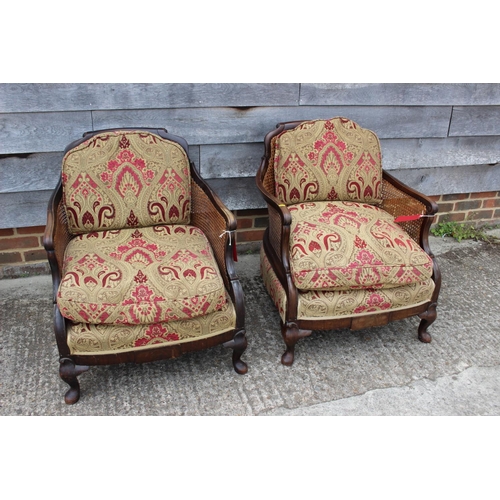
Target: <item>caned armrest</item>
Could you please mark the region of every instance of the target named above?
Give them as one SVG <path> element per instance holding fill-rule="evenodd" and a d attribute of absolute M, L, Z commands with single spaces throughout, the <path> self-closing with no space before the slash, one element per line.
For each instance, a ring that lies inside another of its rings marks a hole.
<path fill-rule="evenodd" d="M 53 282 L 53 299 L 55 304 L 57 291 L 61 278 L 65 250 L 72 237 L 69 231 L 66 215 L 62 203 L 62 185 L 60 181 L 50 198 L 48 206 L 47 223 L 43 238 L 43 244 L 46 251 L 52 274 Z"/>
<path fill-rule="evenodd" d="M 382 198 L 384 198 L 380 207 L 395 217 L 409 215 L 433 215 L 437 213 L 438 209 L 437 204 L 424 195 L 404 184 L 383 170 Z M 418 219 L 400 223 L 401 227 L 423 248 L 427 250 L 429 230 L 434 217 L 425 217 Z"/>
<path fill-rule="evenodd" d="M 208 239 L 212 247 L 218 266 L 222 273 L 226 288 L 231 289 L 231 281 L 237 279 L 234 267 L 234 263 L 232 251 L 235 244 L 236 230 L 237 224 L 235 216 L 226 207 L 220 199 L 210 188 L 206 182 L 199 177 L 194 168 L 192 168 L 191 207 L 191 224 L 201 229 Z"/>

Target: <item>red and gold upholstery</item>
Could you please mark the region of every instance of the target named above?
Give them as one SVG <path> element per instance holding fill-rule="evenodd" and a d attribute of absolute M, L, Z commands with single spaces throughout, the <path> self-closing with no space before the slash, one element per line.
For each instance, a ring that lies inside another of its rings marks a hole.
<path fill-rule="evenodd" d="M 261 256 L 261 271 L 264 283 L 280 315 L 282 334 L 287 348 L 282 357 L 282 364 L 293 364 L 295 343 L 316 329 L 354 328 L 381 325 L 393 320 L 420 314 L 419 339 L 425 342 L 431 341 L 426 329 L 434 319 L 440 283 L 439 271 L 428 246 L 428 234 L 432 216 L 437 210 L 437 205 L 428 198 L 400 182 L 383 170 L 380 143 L 375 133 L 346 118 L 337 118 L 280 123 L 264 137 L 265 151 L 256 181 L 269 210 L 269 226 L 264 235 Z M 394 222 L 399 215 L 412 216 L 412 224 Z"/>
<path fill-rule="evenodd" d="M 274 138 L 274 165 L 276 197 L 286 205 L 309 201 L 354 201 L 376 203 L 381 201 L 381 189 L 382 174 L 380 145 L 377 136 L 371 131 L 363 128 L 352 121 L 344 118 L 334 118 L 330 120 L 307 121 L 293 129 L 283 131 Z"/>
<path fill-rule="evenodd" d="M 109 229 L 144 227 L 160 224 L 189 224 L 190 216 L 191 182 L 187 155 L 180 145 L 145 131 L 111 131 L 97 134 L 65 154 L 62 168 L 64 201 L 70 232 L 76 234 Z"/>
<path fill-rule="evenodd" d="M 184 342 L 225 332 L 235 328 L 236 315 L 209 241 L 201 229 L 191 224 L 192 193 L 190 163 L 185 149 L 178 143 L 152 131 L 142 129 L 101 131 L 69 148 L 62 160 L 62 203 L 71 237 L 65 249 L 60 283 L 56 298 L 59 311 L 70 323 L 68 330 L 68 343 L 73 353 L 102 354 Z"/>
<path fill-rule="evenodd" d="M 429 279 L 432 274 L 432 260 L 398 224 L 394 223 L 391 215 L 376 206 L 365 203 L 347 202 L 311 202 L 288 206 L 292 219 L 290 238 L 290 250 L 292 279 L 299 290 L 344 290 L 374 288 L 392 288 L 420 282 Z"/>
<path fill-rule="evenodd" d="M 433 280 L 429 278 L 423 281 L 411 283 L 397 287 L 380 289 L 366 288 L 339 290 L 317 290 L 299 291 L 298 298 L 298 320 L 333 320 L 354 315 L 359 316 L 406 309 L 423 304 L 429 301 L 432 296 L 435 286 Z M 261 273 L 267 290 L 279 312 L 282 321 L 286 323 L 287 295 L 283 286 L 277 277 L 263 249 L 261 255 Z"/>
<path fill-rule="evenodd" d="M 74 322 L 137 325 L 190 319 L 220 310 L 226 304 L 226 291 L 209 243 L 199 228 L 183 225 L 165 225 L 131 229 L 94 232 L 80 235 L 71 240 L 66 251 L 62 279 L 57 298 L 57 302 L 62 315 Z"/>
<path fill-rule="evenodd" d="M 222 308 L 212 313 L 187 320 L 179 320 L 160 323 L 129 325 L 116 324 L 112 325 L 81 323 L 71 324 L 68 330 L 68 344 L 72 354 L 94 354 L 103 355 L 112 353 L 159 348 L 169 345 L 175 345 L 209 338 L 233 330 L 236 323 L 236 313 L 231 301 L 228 297 Z"/>
<path fill-rule="evenodd" d="M 78 376 L 91 366 L 131 362 L 140 363 L 178 357 L 182 354 L 221 345 L 232 349 L 232 363 L 236 373 L 243 374 L 249 369 L 241 357 L 247 346 L 244 318 L 244 301 L 243 290 L 234 270 L 233 244 L 237 225 L 235 217 L 198 173 L 188 154 L 189 147 L 186 141 L 162 128 L 123 128 L 88 132 L 65 148 L 60 181 L 49 202 L 47 222 L 43 241 L 51 268 L 53 281 L 54 329 L 59 355 L 59 376 L 70 386 L 64 397 L 67 404 L 75 404 L 81 395 Z"/>

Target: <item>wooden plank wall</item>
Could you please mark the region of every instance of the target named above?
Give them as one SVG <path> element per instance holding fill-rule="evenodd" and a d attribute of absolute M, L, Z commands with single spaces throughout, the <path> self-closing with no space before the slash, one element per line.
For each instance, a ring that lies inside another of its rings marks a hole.
<path fill-rule="evenodd" d="M 429 195 L 500 190 L 500 84 L 208 84 L 0 84 L 0 228 L 45 225 L 47 202 L 58 178 L 63 148 L 88 130 L 124 126 L 163 127 L 187 140 L 190 145 L 190 154 L 203 175 L 219 193 L 231 210 L 265 207 L 255 187 L 254 177 L 263 152 L 263 136 L 281 121 L 346 116 L 375 131 L 381 139 L 384 167 L 405 182 Z"/>

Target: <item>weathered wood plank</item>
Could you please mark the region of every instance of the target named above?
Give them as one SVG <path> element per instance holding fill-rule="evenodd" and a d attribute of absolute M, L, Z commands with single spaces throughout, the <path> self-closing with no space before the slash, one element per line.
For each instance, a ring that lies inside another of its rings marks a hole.
<path fill-rule="evenodd" d="M 255 180 L 251 177 L 245 178 L 215 179 L 208 179 L 207 182 L 218 195 L 230 211 L 236 210 L 265 208 L 266 204 L 256 186 Z"/>
<path fill-rule="evenodd" d="M 426 138 L 422 139 L 382 139 L 381 144 L 383 159 L 383 167 L 388 170 L 408 168 L 432 168 L 448 166 L 459 166 L 485 164 L 494 164 L 500 162 L 500 137 L 496 136 L 486 137 Z M 202 175 L 207 178 L 227 178 L 255 176 L 264 150 L 263 143 L 249 143 L 247 144 L 224 144 L 200 146 Z"/>
<path fill-rule="evenodd" d="M 455 106 L 453 110 L 449 136 L 471 136 L 494 135 L 500 135 L 500 106 L 466 107 Z"/>
<path fill-rule="evenodd" d="M 0 109 L 1 113 L 95 110 L 165 108 L 242 106 L 296 106 L 299 102 L 299 84 L 291 83 L 122 83 L 115 84 L 107 83 L 45 83 L 41 84 L 29 83 L 0 84 Z"/>
<path fill-rule="evenodd" d="M 263 143 L 250 143 L 246 144 L 232 144 L 206 145 L 200 146 L 201 175 L 207 179 L 216 178 L 255 177 L 261 158 L 264 153 L 264 148 Z"/>
<path fill-rule="evenodd" d="M 323 119 L 338 116 L 345 116 L 356 121 L 361 125 L 375 131 L 380 138 L 400 138 L 447 137 L 451 107 L 413 107 L 319 106 L 302 106 L 300 107 L 257 107 L 245 109 L 223 108 L 173 109 L 99 111 L 93 112 L 94 125 L 95 129 L 123 126 L 164 127 L 174 134 L 183 136 L 191 144 L 201 144 L 253 143 L 263 141 L 265 134 L 274 128 L 279 121 L 303 120 L 319 118 Z"/>
<path fill-rule="evenodd" d="M 413 168 L 432 168 L 450 166 L 461 166 L 485 164 L 494 164 L 500 162 L 500 136 L 493 136 L 489 137 L 469 137 L 406 139 L 381 139 L 383 166 L 386 170 Z"/>
<path fill-rule="evenodd" d="M 500 105 L 500 84 L 493 83 L 352 83 L 301 83 L 300 105 L 395 105 L 399 106 L 416 105 Z"/>
<path fill-rule="evenodd" d="M 437 167 L 494 164 L 500 162 L 500 136 L 488 137 L 459 137 L 436 139 L 382 139 L 383 167 L 388 170 L 415 169 L 432 169 Z M 249 143 L 247 144 L 227 144 L 196 146 L 189 146 L 190 156 L 199 171 L 201 164 L 201 175 L 206 179 L 219 178 L 255 177 L 264 149 L 262 143 Z M 59 174 L 63 152 L 56 153 L 40 153 L 21 156 L 0 157 L 0 192 L 32 191 L 50 189 L 56 185 Z"/>
<path fill-rule="evenodd" d="M 0 194 L 0 228 L 30 227 L 35 226 L 42 226 L 46 224 L 48 202 L 53 191 L 51 190 L 11 193 L 4 193 Z"/>
<path fill-rule="evenodd" d="M 448 167 L 432 169 L 408 169 L 391 171 L 391 174 L 413 188 L 427 195 L 436 195 L 478 192 L 495 191 L 500 190 L 500 165 L 477 165 L 473 166 L 468 166 Z"/>
<path fill-rule="evenodd" d="M 61 170 L 62 152 L 44 153 L 31 154 L 24 157 L 16 156 L 0 157 L 0 193 L 28 191 L 35 191 L 52 189 L 57 185 Z"/>
<path fill-rule="evenodd" d="M 81 137 L 84 132 L 92 129 L 91 112 L 67 112 L 65 113 L 24 113 L 0 114 L 0 154 L 30 153 L 51 152 L 62 151 L 70 142 Z"/>

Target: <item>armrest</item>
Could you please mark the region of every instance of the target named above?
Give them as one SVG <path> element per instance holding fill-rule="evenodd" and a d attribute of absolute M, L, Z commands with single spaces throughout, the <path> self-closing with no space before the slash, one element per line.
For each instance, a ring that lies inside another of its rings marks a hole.
<path fill-rule="evenodd" d="M 435 215 L 438 211 L 438 205 L 423 194 L 409 187 L 392 176 L 383 170 L 382 198 L 384 198 L 380 207 L 395 217 L 403 215 Z M 425 217 L 413 221 L 403 222 L 399 224 L 427 253 L 431 254 L 428 243 L 428 234 L 434 217 Z"/>
<path fill-rule="evenodd" d="M 274 262 L 273 266 L 277 276 L 283 286 L 287 289 L 291 286 L 289 255 L 289 248 L 290 228 L 292 220 L 291 214 L 287 206 L 276 197 L 273 192 L 274 180 L 272 173 L 268 168 L 268 161 L 267 156 L 263 156 L 256 178 L 256 182 L 257 186 L 268 206 L 269 222 L 269 226 L 264 238 L 264 246 L 269 258 Z"/>
<path fill-rule="evenodd" d="M 72 238 L 68 228 L 66 216 L 62 202 L 62 184 L 60 180 L 53 193 L 49 201 L 47 212 L 47 222 L 44 233 L 43 240 L 43 245 L 46 251 L 52 274 L 53 288 L 53 300 L 56 304 L 56 297 L 58 288 L 61 280 L 65 249 Z"/>
<path fill-rule="evenodd" d="M 235 287 L 239 289 L 239 281 L 236 274 L 234 265 L 233 252 L 235 245 L 237 222 L 235 216 L 197 173 L 193 165 L 191 171 L 192 178 L 191 195 L 192 199 L 191 208 L 191 224 L 199 228 L 203 231 L 210 243 L 227 289 L 235 300 Z"/>

